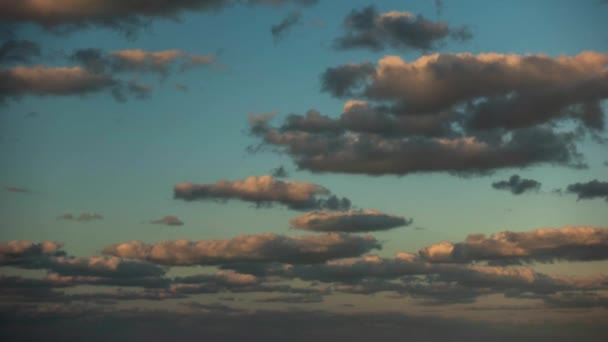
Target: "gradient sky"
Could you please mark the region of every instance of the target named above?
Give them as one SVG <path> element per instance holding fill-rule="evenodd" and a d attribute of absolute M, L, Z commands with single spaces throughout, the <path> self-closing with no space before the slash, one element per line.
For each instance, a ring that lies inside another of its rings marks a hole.
<path fill-rule="evenodd" d="M 89 0 L 73 7 L 75 17 L 38 16 L 36 1 L 24 1 L 24 7 L 15 11 L 9 0 L 0 0 L 0 44 L 25 40 L 38 46 L 40 52 L 22 60 L 5 60 L 0 48 L 0 70 L 5 77 L 18 68 L 79 66 L 71 56 L 76 50 L 94 48 L 104 54 L 114 51 L 138 49 L 151 52 L 178 49 L 190 56 L 212 56 L 212 62 L 181 69 L 175 65 L 166 75 L 153 71 L 104 70 L 115 79 L 153 87 L 140 98 L 125 89 L 126 101 L 117 101 L 108 90 L 71 95 L 36 92 L 31 82 L 17 94 L 18 81 L 0 81 L 0 218 L 0 241 L 57 241 L 68 256 L 87 257 L 102 255 L 107 246 L 135 240 L 147 243 L 185 239 L 190 241 L 228 239 L 244 234 L 273 233 L 290 237 L 315 236 L 322 239 L 324 233 L 293 229 L 288 221 L 313 210 L 293 210 L 277 202 L 269 206 L 207 194 L 191 202 L 175 198 L 174 185 L 184 182 L 209 184 L 271 174 L 272 170 L 283 165 L 289 176 L 276 181 L 315 183 L 352 202 L 352 210 L 367 209 L 414 220 L 407 226 L 369 232 L 383 247 L 353 256 L 371 254 L 392 260 L 398 252 L 418 253 L 420 249 L 443 241 L 464 242 L 468 234 L 494 234 L 502 231 L 531 232 L 539 228 L 594 227 L 598 246 L 589 238 L 563 244 L 597 252 L 588 258 L 556 253 L 550 260 L 520 259 L 525 267 L 548 276 L 562 275 L 600 279 L 599 285 L 554 291 L 551 296 L 594 293 L 595 298 L 569 306 L 552 305 L 545 292 L 511 297 L 509 286 L 478 295 L 471 301 L 428 304 L 439 295 L 417 296 L 405 292 L 397 299 L 395 290 L 359 295 L 340 290 L 341 282 L 312 283 L 313 279 L 263 279 L 262 284 L 277 283 L 312 289 L 328 288 L 315 303 L 263 302 L 264 299 L 298 294 L 225 291 L 162 301 L 120 301 L 104 304 L 94 300 L 28 303 L 34 295 L 17 296 L 11 284 L 0 287 L 3 317 L 22 311 L 30 315 L 59 311 L 58 317 L 71 310 L 105 310 L 109 321 L 113 320 L 112 308 L 167 309 L 184 314 L 201 314 L 194 305 L 222 304 L 202 311 L 204 315 L 228 315 L 223 324 L 245 324 L 227 313 L 226 305 L 266 319 L 278 319 L 273 310 L 298 316 L 318 309 L 338 321 L 344 315 L 397 313 L 428 318 L 430 324 L 455 324 L 464 327 L 480 320 L 516 324 L 570 322 L 575 328 L 563 328 L 563 336 L 582 334 L 582 340 L 597 341 L 608 336 L 599 328 L 608 318 L 608 253 L 608 151 L 601 139 L 608 139 L 604 128 L 587 128 L 576 120 L 549 119 L 535 125 L 579 132 L 573 143 L 587 167 L 578 168 L 551 162 L 535 162 L 521 167 L 489 168 L 487 172 L 458 175 L 445 171 L 374 175 L 338 172 L 316 172 L 297 163 L 297 156 L 269 143 L 256 153 L 250 150 L 264 140 L 250 131 L 249 116 L 273 113 L 272 127 L 280 127 L 289 114 L 304 115 L 310 108 L 337 119 L 348 99 L 375 101 L 356 95 L 339 98 L 322 89 L 324 71 L 351 63 L 370 62 L 375 68 L 382 57 L 396 55 L 408 63 L 434 53 L 541 55 L 548 59 L 594 51 L 608 60 L 608 5 L 597 0 L 522 1 L 358 1 L 262 1 L 224 5 L 211 10 L 187 7 L 175 13 L 144 15 L 145 9 L 130 9 L 130 17 L 108 14 L 117 22 L 99 21 L 94 9 L 77 13 Z M 335 39 L 345 34 L 345 17 L 372 4 L 378 14 L 394 11 L 410 12 L 434 23 L 444 22 L 450 30 L 464 27 L 472 35 L 463 41 L 445 36 L 426 49 L 386 44 L 383 49 L 356 48 L 337 49 Z M 2 279 L 44 279 L 52 269 L 10 263 L 17 257 L 0 249 Z M 540 182 L 540 187 L 518 194 L 491 185 L 515 175 Z M 592 76 L 600 79 L 596 98 L 605 121 L 608 102 L 606 60 Z M 67 293 L 94 293 L 113 291 L 123 286 L 92 286 L 83 282 L 52 290 Z M 604 192 L 588 200 L 568 186 L 594 180 L 604 184 Z M 218 271 L 214 266 L 167 267 L 167 278 Z M 129 35 L 114 24 L 125 18 L 145 18 L 147 25 L 136 24 Z M 482 336 L 539 338 L 525 329 L 520 337 L 500 327 Z M 275 38 L 271 27 L 296 14 L 298 20 Z M 25 333 L 9 320 L 3 324 L 4 335 Z M 463 267 L 482 264 L 490 259 L 479 258 L 455 263 Z M 183 225 L 150 223 L 174 215 Z M 58 334 L 58 326 L 41 322 L 40 330 Z M 452 279 L 464 288 L 481 289 L 485 286 Z M 440 338 L 429 335 L 412 335 L 414 340 Z M 100 218 L 77 219 L 82 214 L 100 214 Z M 58 1 L 57 6 L 70 6 L 69 1 Z M 192 0 L 178 3 L 212 3 Z M 404 333 L 416 327 L 403 325 Z M 148 291 L 140 286 L 129 290 Z"/>

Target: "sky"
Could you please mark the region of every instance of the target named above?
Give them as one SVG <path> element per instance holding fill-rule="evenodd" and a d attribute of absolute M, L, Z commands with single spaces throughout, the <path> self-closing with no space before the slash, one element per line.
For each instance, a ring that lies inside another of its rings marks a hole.
<path fill-rule="evenodd" d="M 608 2 L 597 0 L 522 1 L 426 0 L 411 1 L 241 0 L 23 0 L 0 0 L 0 285 L 0 336 L 21 342 L 51 336 L 58 340 L 242 340 L 244 330 L 253 341 L 354 341 L 410 339 L 416 341 L 474 340 L 603 341 L 608 337 L 608 156 L 606 126 L 608 103 Z"/>

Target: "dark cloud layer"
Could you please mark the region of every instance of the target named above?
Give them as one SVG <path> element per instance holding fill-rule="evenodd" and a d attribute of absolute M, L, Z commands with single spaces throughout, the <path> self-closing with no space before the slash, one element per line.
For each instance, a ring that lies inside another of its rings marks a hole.
<path fill-rule="evenodd" d="M 37 57 L 41 57 L 41 51 L 40 47 L 37 43 L 27 40 L 9 40 L 0 45 L 0 64 L 23 63 L 28 63 Z"/>
<path fill-rule="evenodd" d="M 602 198 L 608 202 L 608 182 L 604 182 L 597 180 L 593 180 L 585 183 L 576 183 L 568 185 L 567 192 L 577 194 L 578 200 L 584 200 L 598 198 Z"/>
<path fill-rule="evenodd" d="M 290 237 L 268 233 L 253 235 L 242 235 L 229 240 L 213 240 L 191 241 L 187 240 L 165 241 L 153 244 L 146 244 L 139 241 L 134 241 L 108 246 L 103 250 L 104 254 L 125 258 L 144 260 L 164 265 L 215 265 L 228 263 L 255 262 L 313 263 L 341 257 L 357 256 L 381 247 L 377 240 L 370 236 L 352 236 L 341 234 L 332 234 Z"/>
<path fill-rule="evenodd" d="M 344 35 L 334 40 L 334 46 L 339 49 L 365 48 L 380 52 L 388 47 L 398 49 L 431 50 L 448 38 L 460 41 L 472 39 L 472 34 L 466 27 L 454 28 L 442 22 L 434 22 L 408 12 L 395 11 L 384 13 L 378 13 L 373 5 L 358 10 L 354 10 L 343 20 Z"/>
<path fill-rule="evenodd" d="M 174 198 L 188 201 L 199 200 L 224 200 L 235 199 L 254 203 L 259 207 L 267 206 L 277 202 L 295 210 L 323 209 L 334 210 L 346 210 L 350 208 L 350 200 L 346 198 L 340 199 L 325 188 L 317 184 L 293 181 L 284 181 L 268 176 L 252 176 L 245 179 L 233 181 L 222 180 L 212 184 L 203 184 L 181 183 L 176 185 L 174 189 Z"/>
<path fill-rule="evenodd" d="M 541 183 L 535 180 L 531 179 L 526 179 L 522 178 L 518 175 L 513 175 L 508 179 L 510 180 L 500 181 L 492 183 L 492 187 L 499 190 L 505 190 L 510 191 L 513 195 L 518 195 L 522 194 L 526 192 L 534 192 L 540 190 Z"/>

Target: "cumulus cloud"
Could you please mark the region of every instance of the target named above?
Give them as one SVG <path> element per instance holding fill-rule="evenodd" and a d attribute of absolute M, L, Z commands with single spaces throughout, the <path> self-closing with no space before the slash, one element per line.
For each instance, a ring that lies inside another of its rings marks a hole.
<path fill-rule="evenodd" d="M 19 64 L 28 63 L 35 58 L 41 56 L 41 51 L 40 47 L 37 43 L 27 40 L 9 40 L 0 45 L 0 65 L 4 64 L 21 63 Z"/>
<path fill-rule="evenodd" d="M 127 2 L 120 0 L 91 0 L 84 2 L 75 2 L 71 0 L 42 1 L 32 0 L 25 0 L 20 2 L 6 1 L 0 2 L 0 20 L 7 24 L 30 23 L 36 24 L 46 30 L 63 32 L 80 28 L 85 28 L 93 26 L 110 28 L 132 35 L 141 27 L 149 24 L 152 19 L 175 19 L 186 12 L 202 12 L 219 10 L 234 5 L 242 4 L 251 5 L 282 5 L 290 2 L 302 5 L 311 5 L 316 1 L 306 0 L 132 0 Z"/>
<path fill-rule="evenodd" d="M 291 226 L 297 229 L 326 232 L 366 232 L 387 230 L 412 224 L 413 220 L 398 216 L 383 213 L 376 210 L 354 210 L 352 211 L 339 211 L 335 212 L 323 211 L 317 211 L 308 213 L 302 216 L 291 219 L 290 222 Z"/>
<path fill-rule="evenodd" d="M 518 195 L 522 194 L 526 192 L 535 192 L 539 190 L 541 186 L 541 183 L 535 180 L 531 179 L 526 179 L 522 178 L 518 175 L 513 175 L 508 179 L 510 180 L 500 181 L 492 183 L 492 188 L 500 190 L 506 190 L 510 191 L 513 195 Z"/>
<path fill-rule="evenodd" d="M 169 215 L 162 218 L 163 219 L 155 220 L 151 221 L 152 224 L 161 224 L 171 226 L 182 226 L 184 223 L 178 218 L 175 216 Z"/>
<path fill-rule="evenodd" d="M 455 174 L 470 174 L 489 173 L 497 169 L 526 167 L 541 164 L 584 167 L 582 154 L 578 152 L 576 141 L 588 133 L 597 138 L 604 129 L 604 114 L 600 103 L 608 97 L 608 54 L 586 51 L 574 56 L 524 55 L 489 53 L 475 55 L 470 53 L 425 55 L 410 63 L 396 56 L 385 56 L 375 66 L 370 63 L 352 63 L 326 69 L 322 76 L 322 89 L 337 97 L 355 97 L 344 104 L 343 112 L 337 117 L 326 116 L 312 109 L 304 115 L 290 114 L 278 128 L 270 125 L 271 117 L 250 117 L 251 133 L 261 139 L 260 147 L 267 146 L 291 156 L 298 168 L 318 172 L 361 173 L 374 175 L 425 172 L 447 172 Z M 566 121 L 575 123 L 565 130 L 555 128 Z"/>
<path fill-rule="evenodd" d="M 375 51 L 381 51 L 389 47 L 397 49 L 430 50 L 449 38 L 460 41 L 472 39 L 472 34 L 469 29 L 465 27 L 453 28 L 442 22 L 434 22 L 419 15 L 417 16 L 409 12 L 393 11 L 385 13 L 378 13 L 373 5 L 359 10 L 355 9 L 344 19 L 343 26 L 346 34 L 334 40 L 334 48 L 341 49 L 366 48 Z"/>
<path fill-rule="evenodd" d="M 469 235 L 465 241 L 457 243 L 442 242 L 420 249 L 420 255 L 431 262 L 452 263 L 468 263 L 474 261 L 489 261 L 495 263 L 546 262 L 557 260 L 578 261 L 601 260 L 608 259 L 608 228 L 580 226 L 571 226 L 555 229 L 547 228 L 539 229 L 528 232 L 518 232 L 504 231 L 487 237 L 482 234 Z"/>
<path fill-rule="evenodd" d="M 174 188 L 174 198 L 188 201 L 199 200 L 224 200 L 235 199 L 255 203 L 258 207 L 277 203 L 284 205 L 291 209 L 300 210 L 323 208 L 331 210 L 345 210 L 350 208 L 350 201 L 346 198 L 340 199 L 331 193 L 328 189 L 316 184 L 304 182 L 278 180 L 270 176 L 252 176 L 245 179 L 233 181 L 221 180 L 213 184 L 203 184 L 183 183 L 177 184 Z"/>
<path fill-rule="evenodd" d="M 576 183 L 568 185 L 567 192 L 576 194 L 579 200 L 584 200 L 598 198 L 602 198 L 608 202 L 608 182 L 604 182 L 597 180 L 593 180 L 585 183 Z"/>
<path fill-rule="evenodd" d="M 382 247 L 377 240 L 370 236 L 352 236 L 341 234 L 333 234 L 293 237 L 283 236 L 269 233 L 253 235 L 241 235 L 229 240 L 210 240 L 192 241 L 186 240 L 164 241 L 153 244 L 148 244 L 138 241 L 127 242 L 106 247 L 103 251 L 105 254 L 119 257 L 144 260 L 163 265 L 215 265 L 228 263 L 251 262 L 272 262 L 305 263 L 321 262 L 329 259 L 361 255 L 373 249 Z"/>
<path fill-rule="evenodd" d="M 288 16 L 275 25 L 271 26 L 271 33 L 275 42 L 282 38 L 292 27 L 300 23 L 302 16 L 301 12 L 295 11 L 296 12 L 291 12 Z"/>
<path fill-rule="evenodd" d="M 60 250 L 62 246 L 60 243 L 49 241 L 38 243 L 22 240 L 12 240 L 14 241 L 0 242 L 0 265 L 26 266 L 39 263 L 42 260 L 48 257 L 56 255 L 61 255 L 65 253 Z"/>

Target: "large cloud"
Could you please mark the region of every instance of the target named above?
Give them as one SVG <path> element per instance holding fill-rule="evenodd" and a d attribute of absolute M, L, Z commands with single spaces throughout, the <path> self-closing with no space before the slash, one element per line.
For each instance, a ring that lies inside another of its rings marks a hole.
<path fill-rule="evenodd" d="M 568 185 L 567 192 L 577 194 L 579 200 L 584 200 L 598 198 L 604 198 L 604 200 L 608 201 L 608 182 L 604 182 L 598 180 L 594 180 L 584 183 L 576 183 Z"/>
<path fill-rule="evenodd" d="M 376 51 L 381 51 L 388 47 L 399 49 L 431 50 L 450 37 L 457 40 L 466 40 L 472 38 L 472 34 L 466 27 L 451 28 L 444 22 L 434 22 L 408 12 L 393 11 L 385 13 L 378 13 L 372 5 L 358 10 L 354 10 L 343 20 L 343 26 L 346 32 L 344 36 L 337 38 L 334 42 L 334 46 L 338 49 L 367 48 Z"/>
<path fill-rule="evenodd" d="M 608 228 L 577 226 L 554 229 L 547 228 L 534 230 L 529 232 L 518 232 L 504 231 L 487 237 L 482 234 L 469 235 L 465 241 L 457 243 L 443 242 L 420 249 L 420 255 L 431 262 L 454 263 L 468 263 L 474 261 L 489 261 L 495 263 L 544 262 L 551 262 L 555 260 L 581 261 L 596 260 L 608 260 Z"/>
<path fill-rule="evenodd" d="M 386 214 L 376 210 L 355 210 L 353 211 L 341 211 L 335 212 L 321 211 L 311 212 L 299 217 L 294 218 L 290 220 L 291 226 L 298 229 L 326 232 L 365 232 L 386 230 L 402 226 L 406 226 L 412 223 L 412 219 L 408 220 L 402 217 Z"/>
<path fill-rule="evenodd" d="M 133 34 L 138 28 L 156 18 L 167 19 L 175 19 L 185 12 L 197 12 L 217 10 L 236 4 L 259 5 L 279 5 L 290 2 L 305 5 L 311 5 L 316 1 L 296 0 L 160 0 L 88 0 L 84 1 L 64 0 L 45 1 L 35 0 L 24 0 L 22 1 L 0 1 L 0 21 L 7 23 L 34 23 L 45 29 L 62 31 L 91 26 L 107 27 L 123 31 L 128 34 Z"/>
<path fill-rule="evenodd" d="M 537 191 L 541 188 L 541 183 L 535 180 L 531 179 L 524 179 L 517 175 L 513 175 L 508 179 L 510 180 L 500 181 L 492 183 L 492 187 L 499 190 L 506 190 L 510 191 L 513 195 L 518 195 L 522 194 L 526 192 L 532 192 Z"/>
<path fill-rule="evenodd" d="M 245 179 L 233 181 L 221 180 L 213 184 L 204 184 L 182 183 L 176 185 L 174 189 L 174 198 L 188 201 L 199 200 L 224 200 L 235 199 L 254 203 L 258 206 L 270 205 L 274 203 L 279 203 L 285 205 L 291 209 L 302 210 L 324 208 L 332 210 L 344 210 L 350 208 L 350 201 L 346 198 L 339 199 L 327 189 L 319 185 L 305 182 L 287 181 L 276 179 L 270 176 L 252 176 Z"/>
<path fill-rule="evenodd" d="M 243 235 L 227 240 L 212 240 L 190 241 L 186 240 L 166 241 L 153 244 L 148 244 L 138 241 L 127 242 L 106 247 L 103 252 L 107 254 L 125 258 L 139 259 L 165 265 L 215 265 L 228 263 L 251 262 L 272 262 L 305 263 L 321 262 L 329 259 L 361 255 L 381 246 L 376 239 L 370 236 L 352 236 L 341 234 L 332 234 L 292 237 L 283 236 L 269 233 L 253 235 Z"/>

